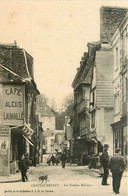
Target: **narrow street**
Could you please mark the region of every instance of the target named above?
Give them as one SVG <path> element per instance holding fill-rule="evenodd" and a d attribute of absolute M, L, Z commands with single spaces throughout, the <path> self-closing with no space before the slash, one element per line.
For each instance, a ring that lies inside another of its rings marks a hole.
<path fill-rule="evenodd" d="M 113 195 L 111 177 L 108 178 L 108 183 L 111 185 L 107 186 L 101 186 L 101 179 L 103 179 L 97 175 L 99 174 L 92 170 L 91 170 L 86 166 L 80 166 L 66 165 L 66 168 L 64 169 L 61 168 L 61 165 L 55 166 L 46 166 L 40 165 L 29 173 L 29 181 L 24 183 L 23 182 L 19 182 L 11 184 L 12 183 L 5 184 L 1 184 L 3 189 L 3 193 L 2 196 L 5 195 L 9 196 L 20 195 L 28 196 L 29 195 L 48 195 L 67 196 L 65 195 L 82 196 L 100 195 L 104 196 L 109 195 L 109 196 Z M 124 176 L 122 179 L 122 184 L 120 190 L 120 195 L 122 196 L 126 196 L 127 194 L 127 177 Z M 38 177 L 44 175 L 48 175 L 48 179 L 47 182 L 43 182 L 42 184 Z M 15 189 L 13 188 L 12 190 L 12 184 Z"/>

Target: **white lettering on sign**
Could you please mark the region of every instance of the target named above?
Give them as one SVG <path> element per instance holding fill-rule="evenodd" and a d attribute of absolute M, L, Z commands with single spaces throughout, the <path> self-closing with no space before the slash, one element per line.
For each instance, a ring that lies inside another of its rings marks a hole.
<path fill-rule="evenodd" d="M 5 106 L 8 107 L 22 107 L 22 102 L 18 102 L 12 101 L 10 102 L 6 102 Z"/>
<path fill-rule="evenodd" d="M 8 88 L 10 89 L 6 89 L 5 92 L 7 95 L 16 95 L 21 96 L 22 94 L 22 89 L 14 88 Z"/>
<path fill-rule="evenodd" d="M 23 113 L 3 113 L 3 117 L 4 119 L 13 120 L 23 120 Z"/>
<path fill-rule="evenodd" d="M 23 124 L 24 118 L 24 93 L 23 86 L 21 85 L 16 84 L 14 85 L 3 85 L 3 124 L 6 125 L 14 125 Z"/>

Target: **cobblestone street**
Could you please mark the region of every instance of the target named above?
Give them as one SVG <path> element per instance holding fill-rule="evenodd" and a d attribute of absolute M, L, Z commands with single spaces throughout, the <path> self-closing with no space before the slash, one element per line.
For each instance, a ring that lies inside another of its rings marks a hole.
<path fill-rule="evenodd" d="M 75 166 L 67 165 L 65 169 L 61 169 L 61 165 L 55 166 L 46 166 L 40 165 L 31 171 L 28 176 L 29 176 L 29 181 L 24 183 L 23 182 L 9 183 L 4 184 L 6 183 L 1 184 L 3 189 L 2 196 L 5 195 L 9 196 L 12 195 L 22 195 L 26 196 L 31 195 L 48 195 L 67 196 L 65 195 L 81 196 L 85 195 L 87 196 L 96 195 L 100 195 L 104 196 L 109 195 L 109 196 L 113 195 L 111 177 L 108 178 L 108 182 L 111 186 L 101 186 L 101 179 L 95 171 L 91 170 L 86 166 Z M 122 179 L 122 181 L 120 191 L 120 195 L 122 196 L 126 196 L 127 194 L 127 178 L 125 175 Z M 48 179 L 47 182 L 43 182 L 43 183 L 39 180 L 39 176 L 43 176 L 44 175 L 48 175 Z"/>

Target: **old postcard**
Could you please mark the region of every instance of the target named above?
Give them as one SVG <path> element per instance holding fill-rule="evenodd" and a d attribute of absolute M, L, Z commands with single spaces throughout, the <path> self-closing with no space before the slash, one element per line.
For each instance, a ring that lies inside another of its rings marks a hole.
<path fill-rule="evenodd" d="M 0 110 L 0 196 L 30 195 L 34 196 L 38 196 L 42 195 L 47 196 L 67 196 L 65 195 L 78 196 L 109 195 L 118 194 L 126 196 L 128 192 L 128 174 L 127 170 L 128 166 L 127 162 L 128 158 L 128 125 L 127 121 L 128 107 L 128 1 L 108 1 L 88 0 L 42 1 L 1 1 L 0 2 Z"/>

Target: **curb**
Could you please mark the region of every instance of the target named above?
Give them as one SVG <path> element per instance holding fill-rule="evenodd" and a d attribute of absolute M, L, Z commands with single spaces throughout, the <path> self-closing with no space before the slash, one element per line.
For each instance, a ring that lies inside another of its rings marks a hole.
<path fill-rule="evenodd" d="M 9 179 L 11 180 L 7 180 L 3 181 L 5 180 L 1 181 L 0 182 L 1 183 L 11 183 L 18 182 L 22 182 L 22 180 L 20 179 L 13 179 L 15 180 L 11 179 L 13 180 Z M 38 165 L 33 168 L 33 169 L 28 172 L 28 175 L 31 174 L 32 171 L 36 169 L 36 168 L 40 166 L 40 164 L 38 164 Z M 5 177 L 6 179 L 6 176 Z"/>

